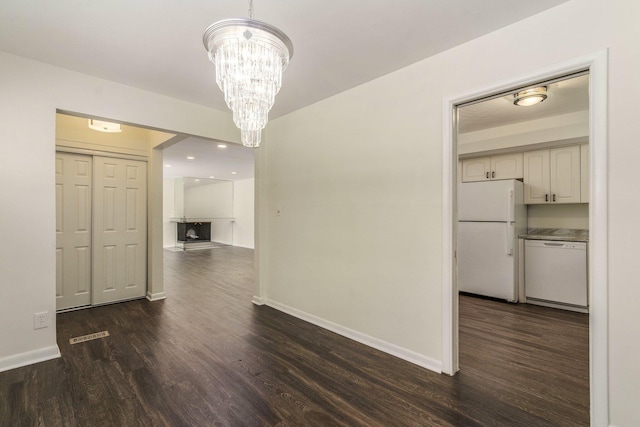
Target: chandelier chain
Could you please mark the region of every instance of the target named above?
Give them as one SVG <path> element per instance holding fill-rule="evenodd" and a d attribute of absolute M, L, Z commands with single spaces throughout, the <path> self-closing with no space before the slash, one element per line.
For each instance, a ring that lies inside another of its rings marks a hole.
<path fill-rule="evenodd" d="M 249 0 L 249 7 L 248 11 L 249 15 L 249 18 L 253 19 L 253 0 Z"/>

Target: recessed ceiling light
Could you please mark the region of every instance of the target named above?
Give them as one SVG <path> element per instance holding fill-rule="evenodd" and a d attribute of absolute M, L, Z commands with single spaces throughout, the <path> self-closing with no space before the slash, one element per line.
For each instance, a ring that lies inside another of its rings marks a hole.
<path fill-rule="evenodd" d="M 220 148 L 227 148 L 227 145 L 225 144 L 218 144 L 217 147 Z"/>
<path fill-rule="evenodd" d="M 190 156 L 185 157 L 189 160 L 194 160 L 195 158 L 196 157 Z"/>
<path fill-rule="evenodd" d="M 173 167 L 169 164 L 165 164 L 164 166 L 168 168 Z"/>
<path fill-rule="evenodd" d="M 211 179 L 212 179 L 216 178 L 213 176 L 208 177 Z"/>
<path fill-rule="evenodd" d="M 200 182 L 200 179 L 196 179 L 193 181 L 197 182 Z"/>
<path fill-rule="evenodd" d="M 234 175 L 238 173 L 234 171 L 230 173 Z"/>

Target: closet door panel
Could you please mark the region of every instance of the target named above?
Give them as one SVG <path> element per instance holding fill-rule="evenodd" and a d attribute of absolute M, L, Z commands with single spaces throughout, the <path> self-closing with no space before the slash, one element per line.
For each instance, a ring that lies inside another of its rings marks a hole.
<path fill-rule="evenodd" d="M 94 247 L 95 253 L 93 269 L 93 304 L 99 304 L 141 297 L 146 294 L 146 241 L 147 237 L 146 222 L 146 163 L 141 161 L 95 157 L 94 175 L 95 179 L 94 194 L 95 210 L 103 214 L 94 218 Z"/>
<path fill-rule="evenodd" d="M 91 156 L 57 152 L 55 166 L 56 172 L 56 310 L 62 310 L 91 304 L 91 263 L 92 253 L 91 228 L 92 206 L 91 200 L 92 188 L 92 160 Z"/>

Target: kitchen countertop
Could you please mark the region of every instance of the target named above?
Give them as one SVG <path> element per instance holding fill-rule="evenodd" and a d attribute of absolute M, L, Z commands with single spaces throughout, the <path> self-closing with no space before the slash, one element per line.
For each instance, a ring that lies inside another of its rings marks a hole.
<path fill-rule="evenodd" d="M 529 228 L 526 234 L 519 235 L 519 238 L 533 240 L 548 240 L 559 241 L 582 242 L 589 242 L 589 230 L 581 229 L 544 228 Z"/>

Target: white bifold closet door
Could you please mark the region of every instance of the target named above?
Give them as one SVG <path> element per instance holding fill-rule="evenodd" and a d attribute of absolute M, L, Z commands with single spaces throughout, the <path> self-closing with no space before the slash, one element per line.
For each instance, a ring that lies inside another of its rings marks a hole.
<path fill-rule="evenodd" d="M 92 215 L 92 156 L 57 152 L 56 157 L 55 171 L 56 175 L 56 304 L 58 310 L 83 306 L 91 304 L 92 241 L 91 237 Z"/>
<path fill-rule="evenodd" d="M 61 310 L 143 297 L 146 293 L 147 267 L 146 256 L 147 226 L 146 195 L 147 175 L 145 162 L 130 160 L 56 152 L 56 201 L 57 263 L 56 286 L 57 310 Z"/>
<path fill-rule="evenodd" d="M 94 157 L 94 176 L 93 267 L 93 305 L 141 297 L 146 294 L 147 263 L 146 258 L 147 225 L 146 194 L 146 162 L 110 158 Z"/>

